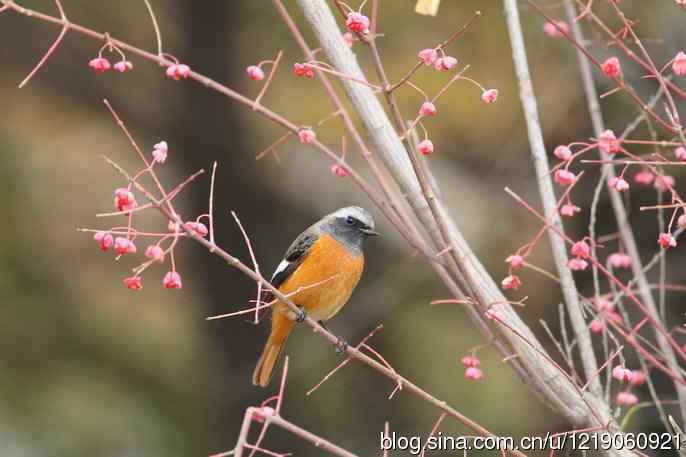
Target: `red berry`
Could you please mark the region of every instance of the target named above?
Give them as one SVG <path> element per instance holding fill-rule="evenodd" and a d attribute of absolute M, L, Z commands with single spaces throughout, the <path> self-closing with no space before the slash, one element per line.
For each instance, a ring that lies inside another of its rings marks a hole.
<path fill-rule="evenodd" d="M 166 73 L 167 76 L 175 80 L 185 79 L 190 76 L 190 69 L 188 65 L 182 64 L 172 64 L 167 68 Z"/>
<path fill-rule="evenodd" d="M 366 33 L 368 32 L 370 21 L 368 17 L 360 13 L 356 12 L 350 12 L 347 17 L 346 22 L 346 26 L 351 32 Z"/>
<path fill-rule="evenodd" d="M 683 52 L 679 52 L 675 57 L 672 63 L 672 68 L 674 73 L 679 76 L 683 76 L 686 75 L 686 54 Z"/>
<path fill-rule="evenodd" d="M 113 246 L 114 242 L 113 236 L 107 232 L 100 231 L 95 233 L 94 240 L 98 242 L 102 251 L 106 251 Z"/>
<path fill-rule="evenodd" d="M 419 116 L 435 116 L 437 113 L 437 109 L 435 105 L 431 102 L 429 101 L 425 101 L 421 106 L 418 112 Z"/>
<path fill-rule="evenodd" d="M 430 139 L 424 139 L 424 140 L 420 142 L 418 146 L 419 150 L 423 155 L 427 155 L 431 154 L 434 150 L 434 146 Z"/>
<path fill-rule="evenodd" d="M 182 289 L 182 280 L 180 275 L 175 271 L 170 271 L 163 277 L 163 287 L 170 289 Z"/>
<path fill-rule="evenodd" d="M 606 76 L 613 78 L 620 76 L 621 72 L 621 68 L 619 60 L 615 57 L 610 57 L 604 61 L 601 65 L 601 69 Z"/>
<path fill-rule="evenodd" d="M 251 80 L 258 81 L 260 81 L 264 79 L 265 75 L 263 71 L 260 67 L 253 65 L 246 67 L 246 72 Z"/>
<path fill-rule="evenodd" d="M 489 89 L 485 91 L 484 91 L 481 97 L 481 98 L 483 102 L 488 104 L 493 103 L 497 100 L 498 94 L 498 90 L 496 89 Z"/>
<path fill-rule="evenodd" d="M 128 289 L 135 290 L 141 290 L 142 288 L 142 280 L 139 276 L 135 276 L 133 277 L 128 277 L 123 280 L 123 282 L 126 286 Z"/>
<path fill-rule="evenodd" d="M 338 164 L 333 164 L 331 167 L 331 172 L 337 176 L 340 177 L 347 177 L 348 175 L 348 171 L 342 166 Z"/>
<path fill-rule="evenodd" d="M 133 65 L 132 62 L 126 60 L 122 60 L 122 61 L 117 62 L 113 65 L 113 69 L 118 72 L 123 73 L 129 71 L 133 69 Z"/>
<path fill-rule="evenodd" d="M 418 54 L 418 58 L 426 65 L 430 65 L 434 64 L 438 57 L 438 51 L 434 48 L 428 48 L 421 50 Z"/>
<path fill-rule="evenodd" d="M 303 129 L 299 130 L 298 135 L 299 138 L 301 143 L 305 144 L 309 144 L 313 142 L 316 138 L 316 133 L 312 130 L 308 128 Z"/>
<path fill-rule="evenodd" d="M 89 66 L 97 73 L 102 73 L 110 69 L 111 65 L 109 61 L 105 58 L 101 57 L 97 57 L 89 61 Z"/>

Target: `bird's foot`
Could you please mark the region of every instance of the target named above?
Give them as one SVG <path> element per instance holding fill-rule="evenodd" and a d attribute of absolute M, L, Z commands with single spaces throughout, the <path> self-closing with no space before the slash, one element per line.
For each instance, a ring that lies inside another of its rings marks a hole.
<path fill-rule="evenodd" d="M 337 337 L 337 341 L 335 345 L 335 351 L 337 355 L 340 355 L 346 352 L 349 346 L 349 345 L 346 341 L 339 337 Z"/>
<path fill-rule="evenodd" d="M 349 345 L 345 340 L 340 337 L 337 336 L 337 341 L 334 346 L 335 346 L 335 351 L 337 355 L 341 355 L 341 354 L 345 353 Z M 322 320 L 321 320 L 317 322 L 319 323 L 319 325 L 325 330 L 329 332 L 331 331 L 327 327 Z"/>
<path fill-rule="evenodd" d="M 307 314 L 303 307 L 299 307 L 299 310 L 297 314 L 296 315 L 295 320 L 297 323 L 301 323 L 305 321 L 307 316 Z"/>

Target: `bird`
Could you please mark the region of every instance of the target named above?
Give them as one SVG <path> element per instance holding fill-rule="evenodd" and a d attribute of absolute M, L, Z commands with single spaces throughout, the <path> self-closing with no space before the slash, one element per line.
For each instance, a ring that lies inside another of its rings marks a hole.
<path fill-rule="evenodd" d="M 270 379 L 288 338 L 296 323 L 304 320 L 307 314 L 321 324 L 335 316 L 347 302 L 360 279 L 364 268 L 363 246 L 368 237 L 380 235 L 375 230 L 374 220 L 370 212 L 358 206 L 348 206 L 328 214 L 301 233 L 292 243 L 271 278 L 271 284 L 301 309 L 297 314 L 281 301 L 276 301 L 272 306 L 270 333 L 252 376 L 253 385 L 265 387 L 269 384 Z M 262 302 L 269 303 L 274 300 L 273 294 L 267 290 L 262 298 Z"/>

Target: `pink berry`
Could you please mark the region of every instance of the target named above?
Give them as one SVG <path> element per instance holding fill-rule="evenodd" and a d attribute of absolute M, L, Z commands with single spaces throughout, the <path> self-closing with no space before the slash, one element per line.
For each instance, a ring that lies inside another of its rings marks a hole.
<path fill-rule="evenodd" d="M 686 149 L 682 146 L 680 146 L 675 149 L 674 153 L 676 158 L 680 160 L 681 161 L 686 161 Z"/>
<path fill-rule="evenodd" d="M 470 367 L 479 367 L 480 365 L 480 361 L 478 357 L 471 355 L 466 355 L 468 356 L 463 356 L 460 360 L 461 364 L 467 368 Z"/>
<path fill-rule="evenodd" d="M 109 232 L 99 231 L 94 234 L 94 240 L 98 242 L 101 250 L 104 252 L 109 250 L 113 246 L 114 242 L 113 236 Z"/>
<path fill-rule="evenodd" d="M 631 380 L 630 381 L 631 384 L 635 386 L 639 386 L 643 385 L 646 379 L 646 375 L 643 371 L 637 370 L 638 371 L 633 371 L 633 375 Z"/>
<path fill-rule="evenodd" d="M 312 79 L 314 75 L 313 71 L 311 67 L 305 64 L 299 63 L 294 63 L 294 74 L 299 77 L 303 76 L 307 78 L 308 79 Z"/>
<path fill-rule="evenodd" d="M 110 69 L 111 65 L 109 61 L 105 58 L 101 57 L 97 57 L 89 61 L 89 66 L 97 73 L 102 73 Z"/>
<path fill-rule="evenodd" d="M 620 151 L 620 142 L 616 137 L 613 131 L 608 129 L 603 132 L 599 135 L 598 142 L 599 147 L 601 151 L 610 154 L 615 154 Z"/>
<path fill-rule="evenodd" d="M 157 143 L 153 146 L 152 154 L 154 161 L 162 164 L 166 161 L 168 152 L 168 146 L 166 141 L 162 141 Z"/>
<path fill-rule="evenodd" d="M 660 233 L 658 237 L 658 244 L 664 249 L 668 249 L 677 246 L 677 242 L 675 238 L 669 233 Z"/>
<path fill-rule="evenodd" d="M 575 215 L 577 213 L 581 211 L 581 208 L 575 205 L 570 203 L 571 204 L 566 204 L 562 206 L 560 210 L 560 214 L 564 216 L 571 217 Z"/>
<path fill-rule="evenodd" d="M 425 101 L 421 106 L 418 113 L 421 116 L 435 116 L 437 113 L 437 109 L 435 105 L 429 101 Z"/>
<path fill-rule="evenodd" d="M 308 128 L 305 128 L 298 131 L 298 136 L 300 140 L 301 143 L 305 144 L 309 144 L 313 142 L 316 138 L 316 133 L 312 130 Z"/>
<path fill-rule="evenodd" d="M 502 280 L 501 283 L 502 288 L 506 290 L 518 290 L 522 283 L 520 279 L 517 275 L 509 275 Z"/>
<path fill-rule="evenodd" d="M 673 72 L 678 76 L 682 76 L 686 75 L 686 54 L 683 52 L 678 52 L 678 53 L 673 60 L 672 65 Z"/>
<path fill-rule="evenodd" d="M 569 160 L 572 156 L 572 152 L 568 146 L 564 145 L 559 145 L 554 149 L 553 154 L 559 159 L 563 161 L 565 161 Z"/>
<path fill-rule="evenodd" d="M 484 378 L 484 374 L 483 373 L 479 368 L 473 367 L 468 367 L 465 371 L 464 377 L 469 380 L 480 380 Z"/>
<path fill-rule="evenodd" d="M 601 65 L 602 70 L 605 75 L 611 78 L 615 78 L 620 76 L 621 72 L 621 68 L 619 60 L 615 57 L 610 57 L 604 61 Z"/>
<path fill-rule="evenodd" d="M 591 247 L 583 240 L 575 242 L 572 246 L 571 251 L 572 255 L 584 258 L 588 258 L 590 255 Z"/>
<path fill-rule="evenodd" d="M 677 219 L 677 225 L 681 228 L 686 228 L 686 214 L 681 214 Z"/>
<path fill-rule="evenodd" d="M 132 277 L 128 277 L 123 280 L 124 286 L 125 284 L 127 288 L 131 290 L 141 290 L 142 288 L 142 278 L 138 276 L 134 276 Z"/>
<path fill-rule="evenodd" d="M 114 204 L 116 208 L 120 211 L 128 211 L 135 208 L 138 205 L 133 194 L 129 189 L 125 188 L 119 188 L 115 190 L 114 200 Z"/>
<path fill-rule="evenodd" d="M 449 56 L 444 56 L 436 59 L 434 63 L 434 69 L 441 71 L 446 71 L 452 68 L 457 65 L 458 61 L 456 58 Z"/>
<path fill-rule="evenodd" d="M 595 298 L 591 300 L 597 307 L 599 311 L 604 312 L 613 312 L 615 308 L 615 304 L 611 301 L 606 298 L 602 297 L 600 297 L 596 299 Z"/>
<path fill-rule="evenodd" d="M 164 263 L 164 250 L 160 246 L 156 245 L 149 245 L 145 251 L 145 256 L 150 259 L 156 261 L 160 263 Z"/>
<path fill-rule="evenodd" d="M 335 175 L 342 178 L 347 177 L 349 173 L 348 172 L 344 167 L 338 164 L 333 164 L 331 167 L 331 172 Z"/>
<path fill-rule="evenodd" d="M 555 21 L 553 22 L 549 21 L 544 24 L 543 30 L 546 34 L 552 37 L 558 38 L 564 36 L 563 32 L 568 34 L 570 29 L 568 24 L 563 21 Z"/>
<path fill-rule="evenodd" d="M 418 145 L 419 150 L 423 155 L 427 155 L 431 154 L 434 150 L 434 146 L 431 140 L 427 139 L 422 140 Z"/>
<path fill-rule="evenodd" d="M 208 228 L 204 224 L 199 222 L 192 221 L 190 222 L 185 223 L 185 225 L 193 234 L 198 236 L 203 237 L 207 236 L 208 232 Z"/>
<path fill-rule="evenodd" d="M 568 186 L 574 184 L 576 180 L 576 175 L 573 173 L 565 169 L 558 169 L 554 174 L 554 181 L 563 186 Z"/>
<path fill-rule="evenodd" d="M 630 382 L 633 378 L 633 372 L 622 365 L 618 365 L 613 368 L 612 373 L 612 377 L 620 381 L 625 382 Z"/>
<path fill-rule="evenodd" d="M 622 406 L 632 406 L 638 403 L 638 399 L 636 395 L 628 391 L 622 391 L 617 394 L 616 399 L 616 404 Z"/>
<path fill-rule="evenodd" d="M 585 270 L 588 266 L 588 262 L 580 258 L 573 258 L 568 261 L 567 265 L 570 270 L 576 271 L 580 271 Z"/>
<path fill-rule="evenodd" d="M 114 248 L 119 255 L 128 254 L 137 252 L 137 249 L 134 243 L 130 240 L 126 238 L 122 237 L 117 237 L 114 241 Z"/>
<path fill-rule="evenodd" d="M 434 64 L 438 57 L 438 51 L 434 48 L 428 48 L 422 50 L 418 53 L 418 57 L 426 66 Z"/>
<path fill-rule="evenodd" d="M 246 67 L 246 74 L 247 72 L 249 78 L 254 81 L 260 81 L 264 79 L 265 75 L 263 71 L 260 67 L 253 65 Z"/>
<path fill-rule="evenodd" d="M 180 275 L 175 271 L 170 271 L 165 274 L 163 281 L 163 287 L 170 289 L 182 289 L 182 280 Z"/>
<path fill-rule="evenodd" d="M 123 73 L 129 71 L 133 69 L 133 65 L 132 62 L 126 60 L 122 60 L 122 61 L 117 62 L 113 65 L 113 69 L 118 72 Z"/>
<path fill-rule="evenodd" d="M 516 269 L 516 268 L 520 268 L 524 263 L 524 259 L 521 255 L 515 254 L 514 254 L 507 257 L 506 262 L 510 264 L 510 267 Z"/>
<path fill-rule="evenodd" d="M 633 179 L 635 183 L 646 186 L 652 184 L 654 180 L 654 176 L 650 171 L 646 170 L 641 170 L 636 175 L 635 174 Z"/>
<path fill-rule="evenodd" d="M 612 177 L 608 182 L 608 186 L 611 188 L 616 190 L 620 192 L 628 190 L 630 186 L 628 182 L 622 178 L 620 177 Z"/>
<path fill-rule="evenodd" d="M 675 181 L 673 177 L 669 175 L 660 175 L 655 178 L 654 188 L 660 192 L 664 192 L 669 191 L 669 189 L 674 187 Z"/>
<path fill-rule="evenodd" d="M 608 260 L 609 264 L 613 266 L 613 268 L 630 268 L 631 264 L 631 258 L 627 254 L 620 252 L 616 252 L 608 256 Z"/>
<path fill-rule="evenodd" d="M 171 64 L 166 71 L 166 75 L 171 78 L 175 80 L 185 79 L 190 76 L 190 69 L 188 65 L 182 64 Z"/>
<path fill-rule="evenodd" d="M 352 32 L 363 33 L 367 33 L 369 28 L 370 22 L 369 18 L 361 13 L 355 12 L 350 12 L 347 17 L 346 22 L 346 27 Z"/>
<path fill-rule="evenodd" d="M 605 323 L 602 320 L 596 319 L 591 322 L 589 326 L 589 330 L 594 333 L 598 334 L 602 333 L 605 327 Z"/>
<path fill-rule="evenodd" d="M 498 90 L 496 89 L 489 89 L 485 91 L 484 91 L 481 96 L 481 100 L 485 103 L 489 104 L 493 103 L 497 100 L 498 94 Z"/>

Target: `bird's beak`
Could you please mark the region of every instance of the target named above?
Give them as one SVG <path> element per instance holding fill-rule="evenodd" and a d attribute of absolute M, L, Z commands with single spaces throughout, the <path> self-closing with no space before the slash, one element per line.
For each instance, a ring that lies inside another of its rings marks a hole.
<path fill-rule="evenodd" d="M 362 233 L 363 233 L 368 236 L 380 236 L 380 233 L 374 230 L 369 228 L 364 228 L 366 229 L 361 229 Z"/>

